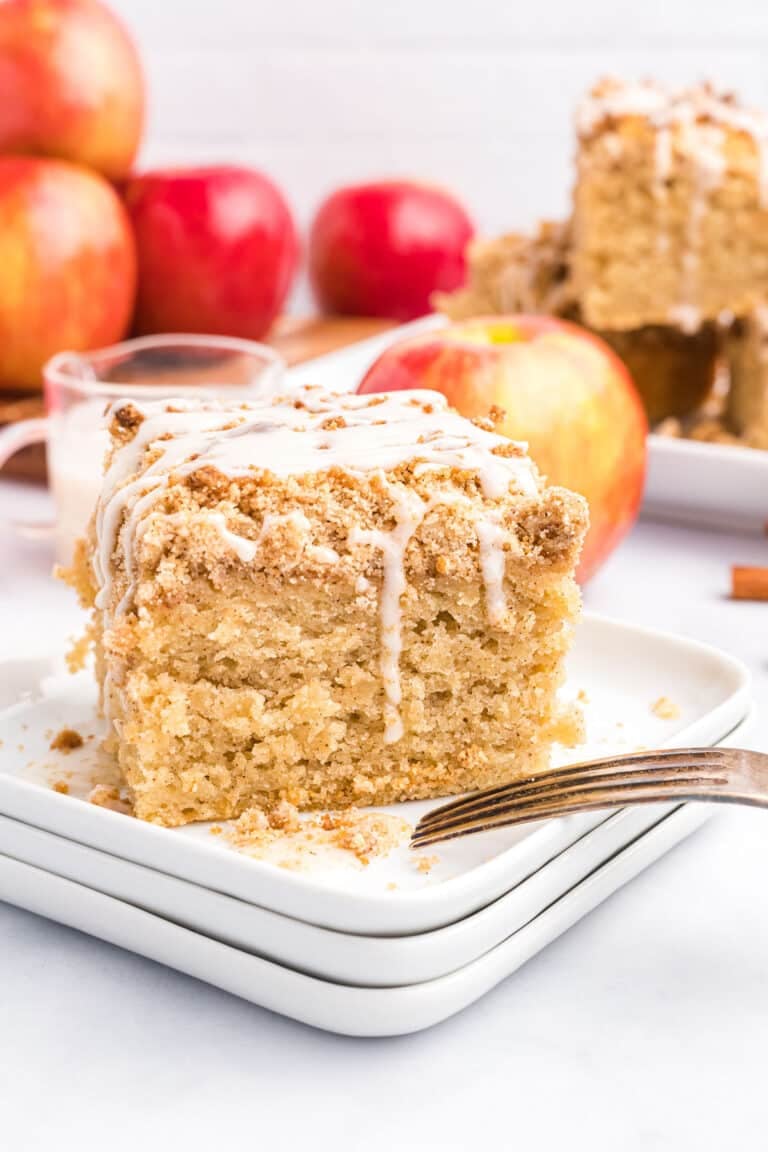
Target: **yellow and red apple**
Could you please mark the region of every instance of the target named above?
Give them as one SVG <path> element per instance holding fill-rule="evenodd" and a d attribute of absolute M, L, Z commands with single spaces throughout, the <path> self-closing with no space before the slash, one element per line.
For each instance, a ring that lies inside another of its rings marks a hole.
<path fill-rule="evenodd" d="M 542 316 L 481 317 L 390 346 L 368 372 L 358 388 L 361 393 L 427 388 L 443 393 L 454 408 L 467 417 L 485 416 L 494 405 L 506 414 L 497 429 L 512 438 L 527 441 L 532 458 L 550 481 L 583 494 L 589 502 L 591 524 L 581 559 L 580 579 L 587 580 L 623 538 L 638 514 L 645 477 L 647 421 L 641 401 L 625 367 L 604 342 L 574 324 Z"/>
<path fill-rule="evenodd" d="M 52 156 L 92 167 L 110 179 L 119 180 L 129 173 L 140 142 L 144 113 L 144 83 L 137 51 L 122 23 L 100 0 L 1 0 L 0 5 L 0 152 Z"/>
<path fill-rule="evenodd" d="M 36 387 L 39 383 L 42 364 L 53 354 L 63 349 L 83 350 L 108 345 L 120 339 L 129 327 L 135 298 L 136 276 L 135 247 L 126 211 L 112 187 L 97 174 L 59 160 L 0 156 L 0 387 Z"/>

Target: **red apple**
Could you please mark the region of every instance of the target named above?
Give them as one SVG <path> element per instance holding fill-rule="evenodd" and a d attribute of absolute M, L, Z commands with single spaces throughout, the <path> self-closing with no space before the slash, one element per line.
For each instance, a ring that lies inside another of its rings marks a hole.
<path fill-rule="evenodd" d="M 463 207 L 451 195 L 437 188 L 409 181 L 384 181 L 340 188 L 321 204 L 311 228 L 309 240 L 309 274 L 317 300 L 324 311 L 346 315 L 376 316 L 408 320 L 430 312 L 430 295 L 435 291 L 453 291 L 465 281 L 465 250 L 474 228 Z"/>
<path fill-rule="evenodd" d="M 125 195 L 137 239 L 140 278 L 136 319 L 138 332 L 197 332 L 257 339 L 264 335 L 283 305 L 296 272 L 299 250 L 295 226 L 286 201 L 273 183 L 257 171 L 235 167 L 208 167 L 148 172 L 129 182 Z"/>
<path fill-rule="evenodd" d="M 0 387 L 33 387 L 39 384 L 41 366 L 51 355 L 63 349 L 83 350 L 112 344 L 124 335 L 130 322 L 135 297 L 136 266 L 134 242 L 125 209 L 111 186 L 97 174 L 62 161 L 29 157 L 0 157 Z"/>
<path fill-rule="evenodd" d="M 603 341 L 573 324 L 541 316 L 488 317 L 462 323 L 391 346 L 368 371 L 358 390 L 363 393 L 419 388 L 438 390 L 466 417 L 486 415 L 494 404 L 506 413 L 498 429 L 513 438 L 528 442 L 531 456 L 550 481 L 583 494 L 589 502 L 591 524 L 581 559 L 580 578 L 586 581 L 623 538 L 637 516 L 644 485 L 647 421 L 641 401 L 625 367 Z"/>
<path fill-rule="evenodd" d="M 29 153 L 59 157 L 94 168 L 110 179 L 120 179 L 130 170 L 141 139 L 144 110 L 144 84 L 136 47 L 120 21 L 99 0 L 2 0 L 0 7 L 0 152 Z"/>

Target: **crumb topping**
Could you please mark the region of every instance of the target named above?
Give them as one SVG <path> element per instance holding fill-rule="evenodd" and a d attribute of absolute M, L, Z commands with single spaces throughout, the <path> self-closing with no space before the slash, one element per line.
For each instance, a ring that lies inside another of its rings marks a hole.
<path fill-rule="evenodd" d="M 256 805 L 248 809 L 223 832 L 232 846 L 257 858 L 265 858 L 276 845 L 287 853 L 275 861 L 282 866 L 302 866 L 323 847 L 330 847 L 351 854 L 360 865 L 367 867 L 373 858 L 385 856 L 409 838 L 412 829 L 410 824 L 401 818 L 378 812 L 363 812 L 355 808 L 339 811 L 314 814 L 302 818 L 296 806 L 283 800 L 269 810 Z"/>
<path fill-rule="evenodd" d="M 579 106 L 576 119 L 577 129 L 581 136 L 588 136 L 604 124 L 629 117 L 636 117 L 648 120 L 657 128 L 678 124 L 682 126 L 699 123 L 707 123 L 741 132 L 754 138 L 758 144 L 768 138 L 768 117 L 760 110 L 742 106 L 732 92 L 719 92 L 707 83 L 682 89 L 673 89 L 653 81 L 628 82 L 612 77 L 606 77 L 597 83 Z"/>

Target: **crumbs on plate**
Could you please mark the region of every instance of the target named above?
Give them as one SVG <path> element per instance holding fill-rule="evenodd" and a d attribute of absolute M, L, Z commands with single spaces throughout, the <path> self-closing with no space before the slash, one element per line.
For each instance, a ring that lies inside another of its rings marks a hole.
<path fill-rule="evenodd" d="M 82 746 L 84 742 L 81 734 L 72 728 L 64 727 L 54 735 L 50 743 L 50 750 L 59 751 L 66 754 Z"/>
<path fill-rule="evenodd" d="M 348 853 L 362 866 L 367 866 L 373 857 L 383 857 L 408 839 L 412 829 L 408 822 L 399 817 L 377 812 L 363 812 L 354 808 L 345 811 L 314 813 L 302 818 L 297 808 L 285 800 L 268 809 L 258 806 L 250 808 L 224 830 L 225 837 L 232 846 L 256 858 L 270 860 L 279 866 L 293 870 L 304 870 L 325 849 L 331 848 Z"/>
<path fill-rule="evenodd" d="M 666 696 L 661 696 L 651 704 L 651 708 L 652 712 L 661 719 L 672 720 L 679 718 L 681 713 L 679 706 Z"/>
<path fill-rule="evenodd" d="M 419 856 L 414 858 L 414 862 L 417 870 L 421 873 L 429 873 L 435 865 L 439 864 L 439 857 L 434 855 L 430 856 Z"/>
<path fill-rule="evenodd" d="M 97 783 L 90 791 L 86 798 L 88 802 L 96 806 L 106 808 L 124 814 L 132 815 L 132 808 L 125 794 L 120 788 Z"/>

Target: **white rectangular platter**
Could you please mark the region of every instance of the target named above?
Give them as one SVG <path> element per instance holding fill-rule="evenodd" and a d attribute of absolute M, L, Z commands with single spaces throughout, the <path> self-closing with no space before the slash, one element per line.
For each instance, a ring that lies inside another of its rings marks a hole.
<path fill-rule="evenodd" d="M 50 734 L 65 725 L 85 733 L 94 728 L 94 691 L 89 676 L 54 678 L 0 715 L 0 814 L 180 879 L 317 926 L 350 933 L 384 936 L 427 932 L 459 920 L 494 902 L 606 819 L 605 813 L 577 816 L 471 837 L 440 847 L 437 864 L 427 873 L 419 872 L 406 845 L 363 869 L 321 861 L 307 873 L 292 872 L 238 853 L 204 824 L 170 831 L 50 790 L 51 778 L 61 772 L 48 749 Z M 561 751 L 560 762 L 646 747 L 712 744 L 720 740 L 743 719 L 749 708 L 749 674 L 739 662 L 705 645 L 585 614 L 569 663 L 567 691 L 584 693 L 589 742 L 577 750 Z M 66 758 L 67 771 L 90 770 L 86 760 L 97 744 L 96 740 Z M 651 707 L 660 696 L 670 697 L 680 712 L 674 719 L 661 719 Z M 414 822 L 430 804 L 397 805 L 397 813 Z M 0 678 L 15 679 L 14 670 L 5 665 Z"/>
<path fill-rule="evenodd" d="M 477 960 L 435 980 L 392 988 L 352 987 L 315 978 L 222 943 L 109 896 L 0 854 L 0 900 L 6 901 L 129 950 L 214 985 L 272 1011 L 325 1030 L 353 1036 L 390 1036 L 420 1031 L 450 1017 L 484 995 L 611 894 L 671 848 L 708 817 L 705 806 L 684 805 L 632 843 L 518 931 Z"/>
<path fill-rule="evenodd" d="M 642 511 L 648 517 L 734 531 L 761 532 L 768 521 L 768 452 L 741 447 L 650 435 L 648 439 L 648 469 Z M 306 363 L 290 370 L 291 380 L 317 383 L 343 390 L 354 390 L 365 372 L 386 347 L 400 340 L 444 327 L 447 323 L 446 318 L 435 314 Z"/>
<path fill-rule="evenodd" d="M 646 515 L 659 519 L 730 531 L 762 532 L 768 522 L 768 452 L 734 445 L 710 443 L 651 435 L 649 439 L 648 471 L 643 506 Z"/>

